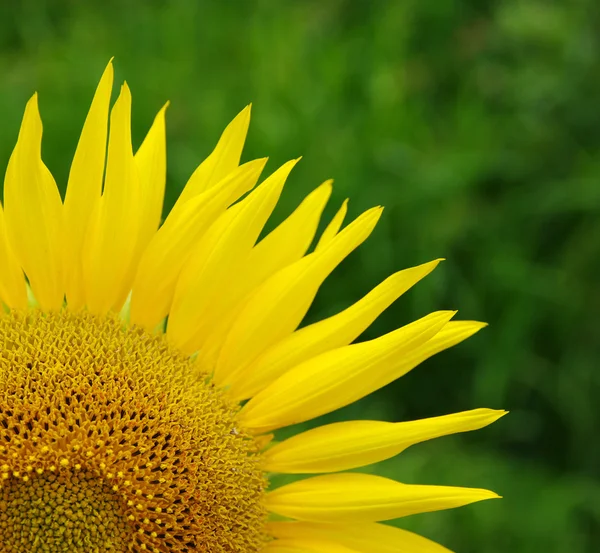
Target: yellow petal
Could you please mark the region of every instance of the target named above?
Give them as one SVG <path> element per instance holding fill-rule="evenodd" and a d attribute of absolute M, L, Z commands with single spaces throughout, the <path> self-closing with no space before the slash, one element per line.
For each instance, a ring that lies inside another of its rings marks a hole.
<path fill-rule="evenodd" d="M 238 166 L 248 130 L 250 119 L 251 106 L 249 105 L 240 112 L 226 128 L 213 151 L 193 173 L 173 208 L 174 213 L 193 197 L 209 189 L 217 184 Z"/>
<path fill-rule="evenodd" d="M 42 124 L 38 110 L 37 95 L 34 95 L 27 104 L 17 143 L 9 161 L 5 177 L 4 202 L 6 231 L 12 250 L 19 261 L 27 276 L 33 292 L 40 306 L 45 310 L 56 310 L 61 308 L 64 295 L 64 277 L 62 252 L 63 236 L 63 219 L 62 202 L 52 175 L 42 161 L 41 156 Z"/>
<path fill-rule="evenodd" d="M 284 539 L 269 542 L 261 549 L 261 553 L 359 553 L 356 551 L 338 543 L 328 541 L 300 539 Z"/>
<path fill-rule="evenodd" d="M 87 307 L 93 314 L 104 314 L 110 310 L 119 311 L 129 293 L 135 268 L 135 255 L 137 243 L 139 238 L 140 198 L 138 177 L 131 144 L 131 94 L 125 83 L 111 113 L 106 172 L 103 194 L 97 207 L 93 213 L 83 250 L 83 269 L 84 285 Z"/>
<path fill-rule="evenodd" d="M 402 294 L 427 275 L 438 265 L 440 260 L 436 260 L 422 265 L 401 271 L 391 276 L 352 306 L 336 315 L 298 330 L 277 343 L 265 352 L 244 372 L 243 377 L 232 386 L 230 392 L 236 400 L 246 399 L 254 395 L 287 371 L 302 362 L 332 349 L 350 344 L 368 328 L 376 318 Z"/>
<path fill-rule="evenodd" d="M 228 287 L 234 276 L 245 261 L 276 204 L 286 179 L 296 162 L 292 161 L 285 164 L 269 177 L 242 201 L 231 208 L 217 220 L 201 240 L 182 271 L 177 284 L 168 324 L 167 333 L 172 343 L 183 352 L 191 354 L 197 349 L 197 336 L 215 324 L 218 314 L 211 307 L 218 295 L 227 293 Z"/>
<path fill-rule="evenodd" d="M 139 177 L 140 191 L 140 211 L 138 249 L 143 250 L 146 246 L 158 228 L 161 220 L 166 178 L 166 141 L 165 114 L 168 102 L 158 113 L 147 135 L 135 155 L 135 161 Z"/>
<path fill-rule="evenodd" d="M 277 443 L 263 454 L 264 469 L 271 472 L 296 473 L 318 473 L 342 471 L 378 462 L 394 456 L 412 445 L 431 439 L 446 435 L 479 429 L 492 423 L 505 414 L 504 410 L 476 409 L 459 413 L 407 422 L 393 423 L 378 421 L 348 421 L 321 426 L 297 435 L 283 442 Z"/>
<path fill-rule="evenodd" d="M 317 522 L 373 522 L 393 519 L 414 514 L 452 508 L 487 499 L 498 498 L 497 494 L 484 489 L 419 485 L 406 485 L 383 477 L 365 474 L 347 473 L 312 477 L 283 486 L 267 494 L 264 500 L 265 507 L 272 512 L 299 520 Z"/>
<path fill-rule="evenodd" d="M 107 66 L 101 78 L 84 124 L 71 166 L 66 193 L 64 207 L 65 230 L 64 241 L 65 282 L 66 294 L 70 310 L 82 309 L 85 301 L 83 283 L 81 257 L 84 240 L 91 216 L 100 199 L 104 174 L 106 147 L 108 128 L 108 116 L 113 80 L 112 60 Z"/>
<path fill-rule="evenodd" d="M 270 274 L 274 271 L 273 267 L 282 267 L 298 259 L 305 254 L 313 239 L 323 210 L 332 192 L 332 181 L 326 181 L 305 198 L 295 211 L 282 223 L 255 246 L 251 253 L 251 265 L 253 271 Z M 274 257 L 280 257 L 285 261 L 272 262 Z"/>
<path fill-rule="evenodd" d="M 475 321 L 451 321 L 438 333 L 420 347 L 410 352 L 403 361 L 404 367 L 404 372 L 408 372 L 421 363 L 433 355 L 451 347 L 465 340 L 487 326 L 487 323 Z"/>
<path fill-rule="evenodd" d="M 216 186 L 195 196 L 176 212 L 169 215 L 163 225 L 153 237 L 142 255 L 133 286 L 131 306 L 131 322 L 152 330 L 168 313 L 173 297 L 177 280 L 184 265 L 189 258 L 193 250 L 207 230 L 224 212 L 226 208 L 247 191 L 254 187 L 266 163 L 266 159 L 260 159 L 245 164 L 234 170 Z"/>
<path fill-rule="evenodd" d="M 313 239 L 318 226 L 321 214 L 331 194 L 331 181 L 326 181 L 309 195 L 288 218 L 271 232 L 252 249 L 245 264 L 233 277 L 226 294 L 221 295 L 218 299 L 218 304 L 213 308 L 219 317 L 205 335 L 198 336 L 198 360 L 206 367 L 213 368 L 217 358 L 237 311 L 253 290 L 280 269 L 298 260 L 305 254 Z"/>
<path fill-rule="evenodd" d="M 377 523 L 332 524 L 308 522 L 269 522 L 266 529 L 269 534 L 282 540 L 328 540 L 350 548 L 360 553 L 371 553 L 375 550 L 379 553 L 451 553 L 448 549 L 428 539 L 408 531 L 399 528 Z"/>
<path fill-rule="evenodd" d="M 398 378 L 406 372 L 405 358 L 438 333 L 456 312 L 440 310 L 379 338 L 329 351 L 302 363 L 286 373 L 249 401 L 240 412 L 241 419 L 247 427 L 262 432 L 308 420 L 347 405 L 359 399 Z"/>
<path fill-rule="evenodd" d="M 374 208 L 364 213 L 332 240 L 328 245 L 281 270 L 263 283 L 253 294 L 244 307 L 235 321 L 225 341 L 215 371 L 216 378 L 234 387 L 237 380 L 244 377 L 244 369 L 269 347 L 290 334 L 297 328 L 310 306 L 321 284 L 334 268 L 369 236 L 381 215 L 381 208 Z"/>
<path fill-rule="evenodd" d="M 339 231 L 347 213 L 348 203 L 348 198 L 343 202 L 341 207 L 323 232 L 315 249 L 319 250 L 329 243 L 333 238 Z"/>
<path fill-rule="evenodd" d="M 25 309 L 28 303 L 27 296 L 27 290 L 22 269 L 10 246 L 6 233 L 4 214 L 2 207 L 0 205 L 0 266 L 2 269 L 0 272 L 0 300 L 9 307 L 15 309 Z"/>

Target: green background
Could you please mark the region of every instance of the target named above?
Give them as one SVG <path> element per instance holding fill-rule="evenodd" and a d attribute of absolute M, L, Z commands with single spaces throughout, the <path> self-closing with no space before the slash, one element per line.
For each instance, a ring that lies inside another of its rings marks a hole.
<path fill-rule="evenodd" d="M 326 282 L 309 317 L 323 316 L 347 306 L 394 271 L 441 256 L 448 260 L 380 317 L 364 337 L 374 337 L 435 309 L 460 309 L 459 318 L 486 320 L 491 326 L 462 345 L 437 356 L 392 385 L 329 418 L 361 417 L 406 420 L 484 406 L 509 409 L 511 414 L 486 430 L 424 443 L 369 470 L 407 482 L 488 487 L 503 495 L 505 499 L 396 521 L 459 552 L 590 553 L 600 550 L 599 347 L 600 286 L 600 9 L 596 0 L 398 1 L 202 2 L 192 0 L 156 1 L 45 1 L 2 2 L 0 25 L 0 165 L 5 168 L 27 98 L 38 89 L 45 128 L 44 158 L 62 186 L 95 85 L 108 59 L 114 54 L 118 81 L 126 77 L 133 91 L 136 146 L 164 101 L 171 100 L 168 116 L 169 157 L 167 207 L 171 206 L 194 167 L 209 153 L 226 123 L 246 104 L 253 101 L 253 118 L 244 159 L 268 155 L 270 171 L 291 157 L 305 156 L 292 175 L 275 218 L 280 221 L 304 195 L 326 178 L 335 177 L 337 186 L 325 216 L 330 217 L 347 195 L 352 216 L 377 203 L 387 206 L 382 221 L 366 245 L 352 255 Z"/>

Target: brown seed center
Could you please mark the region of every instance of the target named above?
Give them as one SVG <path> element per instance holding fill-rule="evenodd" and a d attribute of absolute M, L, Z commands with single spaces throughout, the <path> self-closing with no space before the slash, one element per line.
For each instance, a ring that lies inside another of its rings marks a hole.
<path fill-rule="evenodd" d="M 59 313 L 13 312 L 0 318 L 0 553 L 194 553 L 201 550 L 213 553 L 256 553 L 264 546 L 266 512 L 262 502 L 266 486 L 258 443 L 237 421 L 238 405 L 231 402 L 197 363 L 173 350 L 162 335 L 152 335 L 136 327 L 129 327 L 116 317 L 99 317 L 65 310 Z"/>
<path fill-rule="evenodd" d="M 128 530 L 119 502 L 112 492 L 96 478 L 84 473 L 75 474 L 66 472 L 59 474 L 36 475 L 27 481 L 13 479 L 0 489 L 0 534 L 2 538 L 2 551 L 8 553 L 70 553 L 74 551 L 87 551 L 91 553 L 115 553 L 124 551 Z"/>

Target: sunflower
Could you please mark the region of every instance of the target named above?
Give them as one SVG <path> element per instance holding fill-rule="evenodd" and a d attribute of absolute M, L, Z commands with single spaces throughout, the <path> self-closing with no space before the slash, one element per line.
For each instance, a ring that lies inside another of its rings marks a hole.
<path fill-rule="evenodd" d="M 165 109 L 160 110 L 138 151 L 133 154 L 130 130 L 131 94 L 125 83 L 110 110 L 113 70 L 110 62 L 98 85 L 75 152 L 63 201 L 53 178 L 41 159 L 42 126 L 35 94 L 27 104 L 16 146 L 8 163 L 0 221 L 0 297 L 5 308 L 0 323 L 0 551 L 4 553 L 155 553 L 230 552 L 251 553 L 448 551 L 429 540 L 380 522 L 496 497 L 494 493 L 479 489 L 405 484 L 351 470 L 392 457 L 413 444 L 439 436 L 481 428 L 499 418 L 505 412 L 481 409 L 410 422 L 350 421 L 319 426 L 277 443 L 272 432 L 341 408 L 395 380 L 432 355 L 469 337 L 485 325 L 470 321 L 452 321 L 454 311 L 437 311 L 377 339 L 353 343 L 384 309 L 437 266 L 439 259 L 395 273 L 346 310 L 298 329 L 322 282 L 346 256 L 367 239 L 381 215 L 381 207 L 370 209 L 345 226 L 346 201 L 316 241 L 315 234 L 332 189 L 328 180 L 310 194 L 286 220 L 261 239 L 261 233 L 296 162 L 290 160 L 258 184 L 266 159 L 239 164 L 251 114 L 248 106 L 228 125 L 211 155 L 195 170 L 166 220 L 160 225 L 166 176 Z M 276 489 L 269 489 L 269 474 L 304 475 Z"/>

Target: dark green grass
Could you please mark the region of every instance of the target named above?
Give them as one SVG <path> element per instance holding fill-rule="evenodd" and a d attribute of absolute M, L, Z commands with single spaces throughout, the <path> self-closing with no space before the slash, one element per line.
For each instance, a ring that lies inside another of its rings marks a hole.
<path fill-rule="evenodd" d="M 370 470 L 408 482 L 490 487 L 506 498 L 449 512 L 411 517 L 397 524 L 420 531 L 459 552 L 590 553 L 600 550 L 600 445 L 594 430 L 599 421 L 600 295 L 600 69 L 599 10 L 593 0 L 564 3 L 529 0 L 420 2 L 414 1 L 199 2 L 192 0 L 157 1 L 49 2 L 3 2 L 0 15 L 0 164 L 5 168 L 27 98 L 38 89 L 45 128 L 44 158 L 64 188 L 70 160 L 94 87 L 109 57 L 116 56 L 117 79 L 127 78 L 134 96 L 134 135 L 137 145 L 156 111 L 168 99 L 169 160 L 167 206 L 171 206 L 192 170 L 211 149 L 224 125 L 249 101 L 255 104 L 245 159 L 268 155 L 270 171 L 289 158 L 305 156 L 291 177 L 275 219 L 281 219 L 301 197 L 326 178 L 335 177 L 337 186 L 327 216 L 349 195 L 351 216 L 377 203 L 386 205 L 383 219 L 366 246 L 352 255 L 327 281 L 309 317 L 315 318 L 348 305 L 393 271 L 441 256 L 448 259 L 427 279 L 388 310 L 364 336 L 373 337 L 435 309 L 459 308 L 459 317 L 489 321 L 490 327 L 464 344 L 429 361 L 402 380 L 336 415 L 404 420 L 484 406 L 510 409 L 511 414 L 487 430 L 421 445 Z"/>

